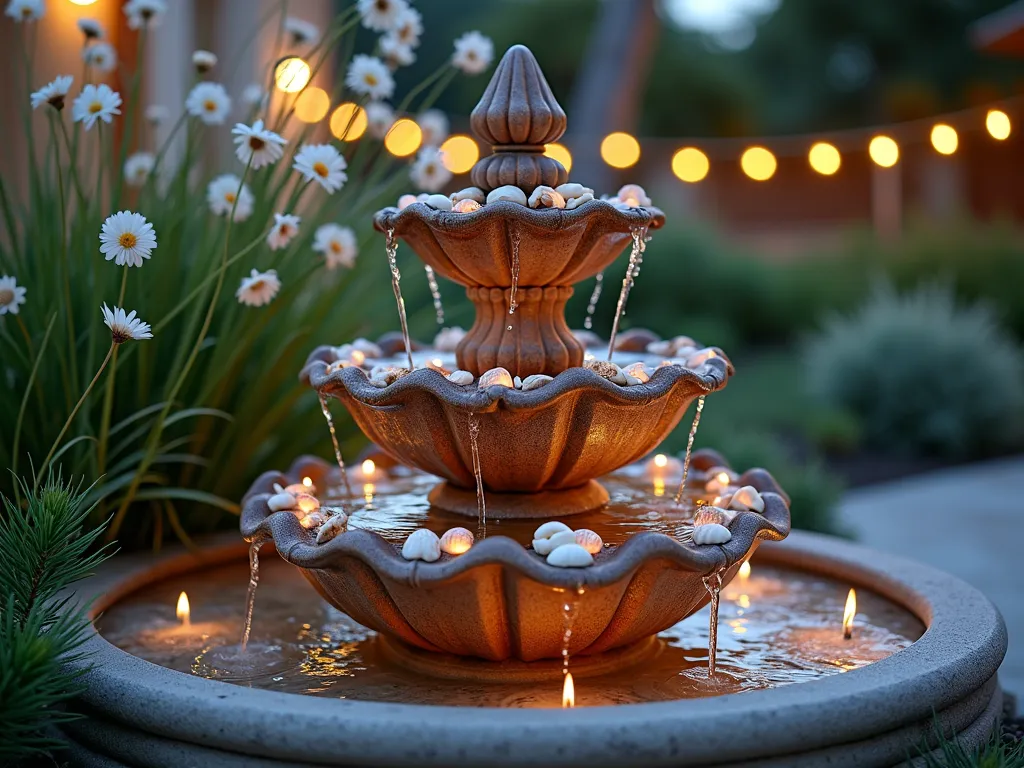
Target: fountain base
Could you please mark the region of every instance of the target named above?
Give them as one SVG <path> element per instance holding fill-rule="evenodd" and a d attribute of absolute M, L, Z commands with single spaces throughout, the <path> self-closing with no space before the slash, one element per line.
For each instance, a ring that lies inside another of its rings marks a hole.
<path fill-rule="evenodd" d="M 593 479 L 581 486 L 558 490 L 546 490 L 535 493 L 502 493 L 486 490 L 486 514 L 488 519 L 545 519 L 560 518 L 598 509 L 608 502 L 609 494 L 601 484 Z M 479 515 L 477 494 L 475 489 L 463 488 L 444 481 L 434 487 L 427 497 L 431 504 L 446 511 L 475 518 Z"/>

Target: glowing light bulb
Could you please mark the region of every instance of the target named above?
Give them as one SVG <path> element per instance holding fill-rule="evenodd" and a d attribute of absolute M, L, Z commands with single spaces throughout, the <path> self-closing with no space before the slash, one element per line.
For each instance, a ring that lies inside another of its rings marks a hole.
<path fill-rule="evenodd" d="M 290 57 L 280 62 L 275 69 L 275 83 L 278 89 L 287 93 L 294 93 L 302 90 L 308 83 L 311 77 L 311 70 L 308 64 L 302 59 L 298 57 Z"/>
<path fill-rule="evenodd" d="M 956 131 L 953 127 L 946 124 L 936 124 L 932 129 L 930 136 L 931 144 L 937 152 L 944 155 L 951 155 L 958 149 L 958 136 Z"/>
<path fill-rule="evenodd" d="M 777 168 L 777 161 L 773 154 L 764 147 L 755 146 L 749 148 L 742 154 L 740 162 L 743 172 L 752 179 L 758 181 L 766 181 L 773 176 Z"/>
<path fill-rule="evenodd" d="M 463 135 L 453 135 L 444 141 L 438 149 L 442 154 L 442 161 L 445 167 L 454 174 L 460 174 L 468 172 L 475 164 L 480 156 L 479 146 L 471 137 Z"/>
<path fill-rule="evenodd" d="M 668 463 L 668 457 L 664 454 L 657 454 L 654 458 L 654 465 L 660 468 L 664 468 Z"/>
<path fill-rule="evenodd" d="M 986 128 L 989 134 L 994 138 L 1001 141 L 1007 139 L 1011 133 L 1011 122 L 1009 116 L 1003 111 L 996 109 L 988 110 L 986 117 Z"/>
<path fill-rule="evenodd" d="M 709 174 L 710 164 L 708 157 L 701 150 L 691 147 L 684 147 L 676 152 L 673 156 L 671 165 L 674 175 L 681 180 L 688 183 L 695 183 L 701 181 Z"/>
<path fill-rule="evenodd" d="M 361 137 L 367 129 L 368 119 L 365 110 L 359 105 L 352 103 L 343 103 L 334 110 L 330 119 L 330 130 L 335 137 L 342 141 L 354 141 Z"/>
<path fill-rule="evenodd" d="M 371 459 L 367 459 L 362 462 L 361 469 L 364 478 L 369 479 L 373 477 L 375 472 L 375 462 Z"/>
<path fill-rule="evenodd" d="M 843 634 L 844 639 L 851 639 L 853 623 L 857 610 L 857 602 L 855 589 L 851 588 L 846 601 L 842 622 Z"/>
<path fill-rule="evenodd" d="M 828 176 L 834 174 L 839 170 L 841 163 L 841 157 L 837 148 L 831 144 L 824 142 L 816 142 L 810 149 L 808 155 L 808 161 L 813 170 L 820 174 Z"/>
<path fill-rule="evenodd" d="M 301 121 L 309 124 L 320 122 L 327 114 L 330 107 L 330 98 L 326 91 L 318 87 L 309 87 L 297 97 L 295 105 L 295 115 Z"/>
<path fill-rule="evenodd" d="M 397 157 L 405 157 L 415 153 L 422 143 L 422 131 L 416 122 L 407 118 L 401 118 L 396 121 L 386 135 L 384 141 L 386 149 L 393 155 Z"/>
<path fill-rule="evenodd" d="M 636 164 L 640 157 L 641 152 L 639 143 L 635 137 L 626 132 L 613 132 L 605 137 L 601 143 L 600 152 L 603 159 L 611 167 L 623 169 L 628 168 Z"/>
<path fill-rule="evenodd" d="M 183 590 L 178 597 L 176 608 L 176 616 L 183 626 L 188 626 L 190 623 L 190 604 L 186 593 Z"/>
<path fill-rule="evenodd" d="M 894 139 L 884 135 L 878 135 L 873 138 L 869 144 L 869 155 L 874 162 L 881 167 L 888 168 L 896 165 L 899 159 L 899 148 Z"/>
<path fill-rule="evenodd" d="M 556 160 L 564 167 L 567 172 L 571 170 L 572 166 L 572 156 L 569 150 L 563 145 L 559 143 L 550 143 L 545 146 L 544 155 Z"/>

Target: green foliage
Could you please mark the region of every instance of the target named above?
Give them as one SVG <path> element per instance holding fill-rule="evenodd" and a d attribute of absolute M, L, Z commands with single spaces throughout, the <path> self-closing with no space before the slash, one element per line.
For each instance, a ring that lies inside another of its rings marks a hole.
<path fill-rule="evenodd" d="M 972 750 L 965 748 L 955 737 L 949 738 L 942 736 L 936 750 L 920 747 L 917 755 L 908 756 L 908 761 L 912 758 L 924 768 L 1024 768 L 1024 742 L 1008 743 L 1002 741 L 997 728 L 987 743 Z"/>
<path fill-rule="evenodd" d="M 78 716 L 62 710 L 59 705 L 82 690 L 78 679 L 63 672 L 62 663 L 83 658 L 81 647 L 87 635 L 88 623 L 82 607 L 72 607 L 73 596 L 60 596 L 63 589 L 89 575 L 110 553 L 108 548 L 96 550 L 95 545 L 103 527 L 84 528 L 91 509 L 87 501 L 88 491 L 51 474 L 45 484 L 33 493 L 27 482 L 20 487 L 28 502 L 25 508 L 3 496 L 4 515 L 0 516 L 0 595 L 4 595 L 0 608 L 0 738 L 0 762 L 6 763 L 46 754 L 61 745 L 45 731 Z"/>
<path fill-rule="evenodd" d="M 914 455 L 936 454 L 957 459 L 1020 446 L 1024 413 L 1024 353 L 999 325 L 985 305 L 959 306 L 948 287 L 928 286 L 902 296 L 883 284 L 854 315 L 831 317 L 823 331 L 808 340 L 804 354 L 809 391 L 827 405 L 854 413 L 859 417 L 867 443 L 875 449 Z"/>

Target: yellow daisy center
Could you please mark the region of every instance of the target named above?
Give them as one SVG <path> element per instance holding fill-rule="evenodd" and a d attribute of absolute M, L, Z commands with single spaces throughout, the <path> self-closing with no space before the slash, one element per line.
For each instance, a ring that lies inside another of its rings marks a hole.
<path fill-rule="evenodd" d="M 312 167 L 313 171 L 318 175 L 325 178 L 329 175 L 329 170 L 324 162 L 319 162 L 314 163 Z"/>
<path fill-rule="evenodd" d="M 378 85 L 378 80 L 376 76 L 371 73 L 364 74 L 364 82 L 368 85 L 372 87 Z"/>
<path fill-rule="evenodd" d="M 103 107 L 102 103 L 98 101 L 93 101 L 89 106 L 88 111 L 93 114 L 98 113 L 102 111 Z"/>
<path fill-rule="evenodd" d="M 251 283 L 249 287 L 250 291 L 259 291 L 265 286 L 265 282 L 261 279 L 257 279 L 257 280 Z"/>
<path fill-rule="evenodd" d="M 0 289 L 0 306 L 6 306 L 10 304 L 14 301 L 15 295 L 14 291 L 9 288 Z"/>
<path fill-rule="evenodd" d="M 336 255 L 341 254 L 342 248 L 340 244 L 336 241 L 332 241 L 329 246 L 330 251 Z"/>
<path fill-rule="evenodd" d="M 217 103 L 211 99 L 207 99 L 203 104 L 204 110 L 208 112 L 215 112 L 217 109 Z"/>
<path fill-rule="evenodd" d="M 119 243 L 123 248 L 130 249 L 135 247 L 137 243 L 137 239 L 136 235 L 130 232 L 126 232 L 121 234 L 118 240 Z"/>
<path fill-rule="evenodd" d="M 235 199 L 235 194 L 230 192 L 229 192 L 224 195 L 225 202 L 230 203 L 234 203 Z"/>

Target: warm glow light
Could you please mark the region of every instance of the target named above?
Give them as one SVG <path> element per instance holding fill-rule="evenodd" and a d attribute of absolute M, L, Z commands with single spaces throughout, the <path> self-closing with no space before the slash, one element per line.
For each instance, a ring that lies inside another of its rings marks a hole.
<path fill-rule="evenodd" d="M 988 111 L 986 118 L 986 128 L 989 134 L 994 138 L 1001 141 L 1006 139 L 1010 136 L 1011 130 L 1011 121 L 1006 113 L 997 109 L 993 109 Z"/>
<path fill-rule="evenodd" d="M 572 163 L 572 156 L 569 150 L 563 145 L 559 143 L 550 143 L 545 146 L 544 155 L 556 160 L 564 167 L 567 172 L 571 171 Z"/>
<path fill-rule="evenodd" d="M 444 141 L 439 149 L 442 154 L 442 161 L 445 167 L 454 174 L 466 173 L 472 168 L 479 158 L 480 154 L 478 145 L 471 137 L 463 135 L 453 135 Z"/>
<path fill-rule="evenodd" d="M 190 624 L 190 604 L 186 593 L 182 591 L 179 596 L 176 607 L 176 615 L 181 624 L 187 626 Z"/>
<path fill-rule="evenodd" d="M 366 360 L 365 353 L 360 350 L 352 350 L 350 357 L 353 364 L 357 366 L 361 366 Z"/>
<path fill-rule="evenodd" d="M 745 582 L 749 579 L 751 572 L 751 567 L 749 561 L 744 561 L 740 568 L 738 572 L 738 576 L 741 582 Z"/>
<path fill-rule="evenodd" d="M 375 491 L 375 485 L 372 483 L 365 483 L 363 486 L 363 491 L 364 499 L 367 505 L 372 504 L 373 498 Z"/>
<path fill-rule="evenodd" d="M 569 672 L 565 672 L 562 696 L 562 708 L 573 708 L 575 705 L 575 692 L 572 674 Z"/>
<path fill-rule="evenodd" d="M 303 486 L 308 489 L 313 487 L 313 482 L 310 476 L 305 476 L 302 480 Z"/>
<path fill-rule="evenodd" d="M 80 6 L 86 6 L 94 4 L 98 0 L 69 0 L 74 4 Z"/>
<path fill-rule="evenodd" d="M 653 483 L 653 489 L 655 497 L 663 497 L 665 494 L 665 484 L 664 480 L 660 477 L 655 477 Z"/>
<path fill-rule="evenodd" d="M 710 164 L 708 157 L 701 150 L 691 147 L 684 147 L 676 152 L 673 156 L 671 164 L 673 173 L 683 182 L 694 183 L 701 181 L 709 174 Z"/>
<path fill-rule="evenodd" d="M 603 159 L 607 164 L 613 167 L 623 169 L 633 166 L 640 158 L 640 145 L 636 138 L 626 132 L 614 132 L 604 138 L 600 147 L 600 152 Z"/>
<path fill-rule="evenodd" d="M 728 473 L 723 471 L 716 475 L 716 479 L 719 484 L 724 487 L 729 485 L 731 479 Z"/>
<path fill-rule="evenodd" d="M 307 514 L 319 510 L 319 502 L 314 497 L 307 495 L 299 495 L 296 500 L 298 509 L 302 512 Z"/>
<path fill-rule="evenodd" d="M 385 137 L 385 146 L 390 153 L 397 157 L 405 157 L 411 155 L 420 147 L 422 140 L 422 132 L 419 126 L 413 120 L 406 118 L 401 118 L 394 123 Z"/>
<path fill-rule="evenodd" d="M 758 181 L 764 181 L 770 179 L 774 174 L 777 168 L 777 161 L 773 154 L 764 147 L 755 146 L 749 148 L 742 154 L 740 162 L 743 172 L 752 179 Z"/>
<path fill-rule="evenodd" d="M 343 103 L 336 108 L 330 117 L 330 130 L 335 137 L 342 141 L 353 141 L 361 137 L 368 127 L 368 120 L 365 110 L 359 105 L 352 103 Z"/>
<path fill-rule="evenodd" d="M 808 160 L 813 170 L 823 175 L 833 175 L 839 170 L 841 163 L 841 157 L 838 149 L 834 146 L 826 142 L 816 142 L 810 149 L 808 155 Z"/>
<path fill-rule="evenodd" d="M 330 106 L 330 98 L 326 91 L 318 87 L 309 87 L 297 97 L 295 105 L 295 115 L 301 121 L 307 123 L 316 123 L 322 120 L 328 113 Z"/>
<path fill-rule="evenodd" d="M 375 462 L 371 459 L 367 459 L 362 462 L 361 469 L 364 478 L 373 478 L 375 471 Z"/>
<path fill-rule="evenodd" d="M 935 150 L 941 154 L 946 155 L 951 155 L 957 150 L 958 144 L 958 136 L 956 131 L 953 127 L 946 124 L 936 124 L 931 131 L 930 140 Z"/>
<path fill-rule="evenodd" d="M 662 468 L 666 467 L 668 463 L 668 457 L 664 454 L 657 454 L 654 458 L 654 463 L 656 467 Z"/>
<path fill-rule="evenodd" d="M 899 161 L 899 148 L 896 142 L 890 137 L 883 135 L 873 137 L 869 145 L 869 154 L 871 158 L 877 165 L 887 168 L 894 166 Z"/>
<path fill-rule="evenodd" d="M 309 65 L 299 57 L 290 57 L 280 62 L 275 71 L 275 82 L 278 89 L 287 93 L 294 93 L 303 89 L 310 80 L 311 72 Z"/>
<path fill-rule="evenodd" d="M 851 639 L 853 623 L 857 610 L 857 605 L 855 589 L 851 588 L 848 595 L 845 606 L 842 623 L 843 635 L 845 639 Z"/>

